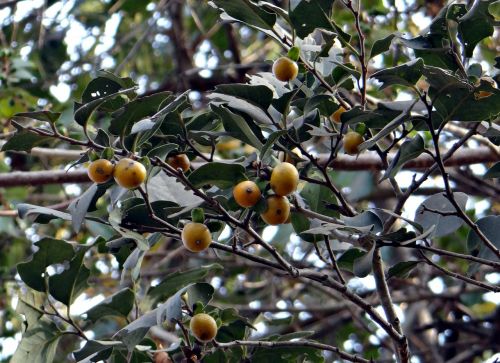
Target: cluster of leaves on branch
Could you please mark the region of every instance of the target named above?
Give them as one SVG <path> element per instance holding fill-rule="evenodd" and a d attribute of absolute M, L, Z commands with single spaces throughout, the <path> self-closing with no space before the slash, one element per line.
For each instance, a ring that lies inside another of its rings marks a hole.
<path fill-rule="evenodd" d="M 424 34 L 411 38 L 394 33 L 366 45 L 364 16 L 377 17 L 376 11 L 346 0 L 341 7 L 355 25 L 350 35 L 335 16 L 336 5 L 333 1 L 301 0 L 285 8 L 266 1 L 216 0 L 210 2 L 224 20 L 255 29 L 280 46 L 283 54 L 271 71 L 250 74 L 247 82 L 220 84 L 207 95 L 208 107 L 193 107 L 189 91 L 178 94 L 166 90 L 140 96 L 135 80 L 103 70 L 89 81 L 74 108 L 72 124 L 61 124 L 61 113 L 48 109 L 18 113 L 11 118 L 12 132 L 1 149 L 7 153 L 29 152 L 35 147 L 65 147 L 82 151 L 81 158 L 67 169 L 89 164 L 90 185 L 63 211 L 21 202 L 17 206 L 19 217 L 33 224 L 70 224 L 74 237 L 88 229 L 93 236 L 84 241 L 58 236 L 43 236 L 35 242 L 32 257 L 16 266 L 23 285 L 15 311 L 24 316 L 22 340 L 11 362 L 49 362 L 70 359 L 80 362 L 200 362 L 320 362 L 337 359 L 356 362 L 384 359 L 408 362 L 411 356 L 427 362 L 432 355 L 445 356 L 446 350 L 425 350 L 422 338 L 407 324 L 413 304 L 404 297 L 414 287 L 416 302 L 423 302 L 422 291 L 434 276 L 445 278 L 456 305 L 436 309 L 443 314 L 472 314 L 460 306 L 484 303 L 484 292 L 500 292 L 486 277 L 500 268 L 499 217 L 491 213 L 478 218 L 466 208 L 469 195 L 456 191 L 445 164 L 459 150 L 473 149 L 476 135 L 496 151 L 500 142 L 500 91 L 498 87 L 498 60 L 487 69 L 471 59 L 478 43 L 494 34 L 493 0 L 476 0 L 472 6 L 455 3 L 443 7 Z M 275 303 L 275 288 L 280 299 L 299 303 L 288 307 L 300 309 L 305 303 L 319 310 L 333 300 L 348 316 L 337 317 L 322 336 L 316 330 L 293 329 L 292 318 L 265 314 L 256 316 L 230 306 L 254 301 Z M 341 173 L 330 166 L 341 156 L 355 163 L 357 155 L 370 152 L 384 165 L 381 173 Z M 438 175 L 444 188 L 420 203 L 413 217 L 402 214 L 421 185 Z M 370 190 L 357 190 L 363 178 L 390 185 L 396 204 L 380 205 L 370 199 Z M 432 166 L 413 176 L 403 189 L 400 176 L 407 161 L 428 155 Z M 478 342 L 472 358 L 498 349 L 493 326 L 479 325 L 487 338 Z M 108 297 L 80 315 L 72 312 L 79 297 L 104 294 Z M 371 72 L 370 66 L 395 46 L 403 55 L 393 65 Z M 174 268 L 148 275 L 156 252 L 173 252 L 159 261 Z M 377 294 L 369 295 L 358 282 L 373 275 Z M 500 170 L 498 162 L 482 176 L 495 182 Z M 451 124 L 465 131 L 460 136 L 447 132 Z M 398 318 L 394 303 L 402 306 L 404 319 Z M 273 238 L 266 237 L 272 224 L 277 231 Z M 407 100 L 396 100 L 397 94 L 406 94 Z M 263 323 L 267 334 L 257 334 Z M 105 270 L 112 270 L 105 285 Z M 356 342 L 350 347 L 342 344 L 348 340 Z M 182 263 L 173 261 L 182 254 Z"/>

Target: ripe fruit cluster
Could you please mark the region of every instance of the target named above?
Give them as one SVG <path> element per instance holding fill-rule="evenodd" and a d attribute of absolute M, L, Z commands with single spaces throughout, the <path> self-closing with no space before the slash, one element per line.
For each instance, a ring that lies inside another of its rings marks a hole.
<path fill-rule="evenodd" d="M 92 162 L 88 168 L 88 176 L 93 182 L 101 184 L 109 181 L 113 177 L 118 185 L 127 189 L 134 189 L 143 183 L 146 178 L 147 172 L 143 164 L 129 158 L 122 158 L 115 166 L 111 161 L 104 159 L 99 159 Z"/>
<path fill-rule="evenodd" d="M 261 213 L 261 217 L 267 224 L 276 225 L 284 223 L 288 220 L 290 211 L 290 205 L 286 196 L 294 192 L 298 186 L 299 178 L 299 173 L 293 164 L 284 161 L 274 168 L 271 174 L 270 185 L 275 194 L 271 195 L 266 198 L 267 209 Z M 243 208 L 247 208 L 255 206 L 261 198 L 261 191 L 255 182 L 251 181 L 243 181 L 236 185 L 233 190 L 233 196 L 237 204 Z"/>

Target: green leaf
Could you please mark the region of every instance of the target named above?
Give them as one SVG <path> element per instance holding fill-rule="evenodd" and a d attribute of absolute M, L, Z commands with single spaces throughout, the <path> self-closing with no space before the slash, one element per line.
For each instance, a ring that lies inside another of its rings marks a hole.
<path fill-rule="evenodd" d="M 159 284 L 153 287 L 148 291 L 147 296 L 155 300 L 155 301 L 162 298 L 168 297 L 175 293 L 179 288 L 204 279 L 211 271 L 220 271 L 224 268 L 219 264 L 213 264 L 185 271 L 175 272 L 166 276 Z"/>
<path fill-rule="evenodd" d="M 32 148 L 40 145 L 47 144 L 53 140 L 53 138 L 47 136 L 43 136 L 27 131 L 19 131 L 10 138 L 2 147 L 1 151 L 23 151 L 30 152 Z"/>
<path fill-rule="evenodd" d="M 353 263 L 353 272 L 355 276 L 360 277 L 365 277 L 369 274 L 371 273 L 373 265 L 373 256 L 375 249 L 375 244 L 373 244 L 372 248 L 362 256 L 358 258 L 355 259 Z"/>
<path fill-rule="evenodd" d="M 425 144 L 423 138 L 418 134 L 412 139 L 408 140 L 403 143 L 392 161 L 381 180 L 395 177 L 403 165 L 409 161 L 419 156 L 425 149 Z"/>
<path fill-rule="evenodd" d="M 328 117 L 338 110 L 339 106 L 334 100 L 331 95 L 319 94 L 321 95 L 315 95 L 309 98 L 307 98 L 306 103 L 304 107 L 304 115 L 315 109 L 318 109 L 321 115 Z"/>
<path fill-rule="evenodd" d="M 466 57 L 472 57 L 474 49 L 480 41 L 492 35 L 494 31 L 494 25 L 498 25 L 495 21 L 494 16 L 489 11 L 489 6 L 498 0 L 475 0 L 473 5 L 465 15 L 458 19 L 458 36 L 465 48 L 465 53 Z"/>
<path fill-rule="evenodd" d="M 161 92 L 153 95 L 139 98 L 128 103 L 112 114 L 112 119 L 109 128 L 109 132 L 114 135 L 130 134 L 133 124 L 142 119 L 148 116 L 151 116 L 157 112 L 161 104 L 166 100 L 173 100 L 174 98 L 170 92 Z M 150 121 L 153 125 L 154 125 L 154 121 Z"/>
<path fill-rule="evenodd" d="M 432 235 L 435 237 L 439 237 L 447 235 L 453 232 L 462 226 L 464 222 L 462 219 L 454 215 L 442 215 L 437 212 L 448 213 L 456 212 L 455 208 L 443 193 L 439 193 L 431 196 L 424 200 L 415 212 L 415 222 L 421 225 L 426 230 L 435 224 L 436 227 Z M 465 210 L 468 197 L 465 193 L 455 192 L 454 197 L 456 201 L 462 210 Z"/>
<path fill-rule="evenodd" d="M 203 208 L 193 208 L 191 212 L 191 218 L 192 222 L 199 223 L 204 223 L 205 221 L 205 216 Z"/>
<path fill-rule="evenodd" d="M 371 211 L 363 211 L 363 212 L 353 217 L 343 217 L 346 227 L 367 227 L 372 233 L 376 233 L 381 232 L 383 228 L 383 224 L 379 216 L 375 213 Z"/>
<path fill-rule="evenodd" d="M 488 170 L 484 175 L 483 178 L 487 179 L 490 178 L 499 178 L 500 176 L 500 162 L 497 162 L 496 164 L 489 169 Z"/>
<path fill-rule="evenodd" d="M 263 145 L 252 129 L 247 122 L 243 117 L 232 112 L 225 107 L 221 106 L 218 107 L 213 104 L 209 105 L 214 112 L 221 118 L 225 130 L 232 136 L 254 147 L 258 150 L 262 149 Z"/>
<path fill-rule="evenodd" d="M 46 292 L 45 278 L 45 272 L 47 267 L 56 264 L 60 264 L 71 260 L 75 254 L 72 246 L 68 243 L 64 241 L 50 238 L 45 238 L 33 244 L 39 248 L 33 255 L 30 261 L 18 264 L 17 269 L 20 276 L 24 283 L 33 289 L 42 292 Z"/>
<path fill-rule="evenodd" d="M 272 30 L 276 20 L 276 15 L 265 10 L 263 8 L 248 0 L 241 0 L 236 2 L 233 0 L 213 0 L 212 2 L 231 17 L 237 20 L 252 26 L 263 29 Z"/>
<path fill-rule="evenodd" d="M 372 47 L 370 54 L 370 58 L 372 58 L 389 50 L 391 43 L 395 36 L 394 34 L 391 34 L 386 37 L 382 39 L 375 41 Z"/>
<path fill-rule="evenodd" d="M 151 150 L 147 153 L 147 156 L 151 159 L 155 158 L 153 157 L 158 157 L 159 159 L 164 160 L 167 155 L 171 152 L 175 150 L 178 150 L 179 146 L 179 145 L 172 143 L 166 143 L 168 144 L 163 144 L 156 147 Z"/>
<path fill-rule="evenodd" d="M 241 320 L 235 320 L 227 325 L 223 325 L 218 329 L 216 337 L 216 341 L 225 342 L 230 342 L 236 340 L 240 340 L 245 338 L 246 332 L 248 325 L 245 321 Z"/>
<path fill-rule="evenodd" d="M 227 164 L 219 162 L 211 162 L 203 165 L 191 173 L 188 178 L 191 183 L 197 188 L 199 188 L 205 185 L 214 185 L 221 189 L 229 188 L 236 184 L 238 181 L 246 179 L 245 176 L 245 168 L 239 164 Z"/>
<path fill-rule="evenodd" d="M 308 204 L 310 210 L 325 215 L 333 217 L 337 216 L 339 214 L 333 209 L 328 207 L 329 204 L 333 205 L 337 205 L 337 200 L 335 196 L 331 192 L 331 190 L 324 186 L 316 184 L 311 183 L 307 183 L 302 190 L 300 194 Z"/>
<path fill-rule="evenodd" d="M 337 260 L 337 262 L 340 268 L 346 270 L 353 272 L 354 268 L 354 261 L 363 256 L 367 252 L 357 248 L 351 248 L 344 252 Z"/>
<path fill-rule="evenodd" d="M 400 262 L 389 268 L 386 278 L 387 280 L 393 277 L 403 278 L 408 278 L 408 277 L 411 272 L 421 261 L 403 261 L 405 262 Z"/>
<path fill-rule="evenodd" d="M 86 103 L 81 103 L 75 102 L 74 107 L 74 118 L 76 122 L 80 125 L 85 127 L 90 117 L 94 111 L 100 107 L 106 102 L 120 95 L 129 93 L 132 91 L 132 87 L 128 89 L 122 90 L 111 93 L 106 93 L 102 97 L 96 98 L 89 98 L 93 99 Z"/>
<path fill-rule="evenodd" d="M 90 270 L 82 263 L 86 252 L 89 250 L 90 246 L 81 246 L 70 262 L 69 267 L 65 270 L 62 273 L 50 276 L 49 281 L 49 289 L 50 293 L 54 298 L 68 306 L 72 304 L 76 297 L 88 287 L 87 280 L 90 275 Z"/>
<path fill-rule="evenodd" d="M 380 89 L 383 89 L 387 87 L 393 85 L 397 85 L 412 86 L 421 78 L 424 65 L 424 61 L 420 58 L 416 59 L 401 65 L 381 70 L 373 74 L 370 78 L 374 78 L 382 83 Z"/>
<path fill-rule="evenodd" d="M 211 100 L 215 100 L 215 105 L 225 104 L 230 108 L 246 114 L 248 115 L 259 124 L 268 125 L 273 123 L 266 111 L 269 107 L 273 99 L 273 94 L 270 88 L 266 86 L 241 85 L 235 84 L 237 85 L 226 85 L 218 86 L 215 90 L 221 92 L 213 92 L 206 97 Z"/>
<path fill-rule="evenodd" d="M 233 96 L 240 99 L 245 100 L 252 104 L 257 106 L 264 110 L 267 110 L 271 104 L 273 100 L 273 91 L 269 87 L 262 85 L 236 84 L 224 84 L 220 85 L 217 85 L 213 94 L 218 94 L 222 95 Z M 234 107 L 233 104 L 229 106 Z"/>
<path fill-rule="evenodd" d="M 480 219 L 475 222 L 479 229 L 497 249 L 500 249 L 500 235 L 498 232 L 500 228 L 500 216 L 495 216 L 491 215 Z M 467 248 L 469 252 L 474 252 L 478 250 L 477 257 L 494 261 L 500 262 L 500 260 L 491 249 L 486 246 L 477 233 L 470 229 L 467 239 Z M 471 263 L 467 272 L 470 275 L 474 274 L 482 264 L 475 263 Z"/>
<path fill-rule="evenodd" d="M 92 308 L 86 311 L 87 319 L 95 323 L 99 319 L 106 316 L 116 316 L 127 317 L 134 305 L 135 294 L 130 288 L 126 288 L 114 294 Z"/>
<path fill-rule="evenodd" d="M 43 318 L 38 321 L 36 325 L 30 327 L 23 333 L 22 338 L 14 354 L 10 360 L 11 363 L 45 363 L 54 361 L 57 347 L 60 339 L 62 335 L 55 324 L 49 320 Z"/>
<path fill-rule="evenodd" d="M 310 230 L 311 226 L 311 221 L 306 217 L 303 214 L 292 212 L 290 216 L 292 226 L 294 230 L 304 241 L 311 242 L 318 242 L 324 239 L 322 235 L 318 234 L 306 233 L 302 233 L 305 231 Z M 329 234 L 329 231 L 326 233 Z"/>
<path fill-rule="evenodd" d="M 106 191 L 106 184 L 94 184 L 86 190 L 80 197 L 76 199 L 69 205 L 68 210 L 70 211 L 72 219 L 72 226 L 75 232 L 80 232 L 79 231 L 87 213 L 97 201 Z"/>
<path fill-rule="evenodd" d="M 41 207 L 34 205 L 23 203 L 17 205 L 18 214 L 20 218 L 24 219 L 30 216 L 34 216 L 33 222 L 38 223 L 48 223 L 50 220 L 55 219 L 71 220 L 71 215 L 63 212 L 45 207 Z"/>
<path fill-rule="evenodd" d="M 388 123 L 374 136 L 370 139 L 362 143 L 358 148 L 359 152 L 370 148 L 374 146 L 379 140 L 388 135 L 394 130 L 407 120 L 407 118 L 417 101 L 415 100 L 403 111 L 396 117 Z"/>
<path fill-rule="evenodd" d="M 433 104 L 436 110 L 444 121 L 454 120 L 455 121 L 470 121 L 474 122 L 492 119 L 500 115 L 500 91 L 492 86 L 488 81 L 481 80 L 479 87 L 474 87 L 465 81 L 457 77 L 453 73 L 439 68 L 425 66 L 423 73 L 430 85 L 429 92 L 429 96 L 434 100 Z M 480 91 L 489 93 L 489 97 L 480 97 Z"/>
<path fill-rule="evenodd" d="M 331 31 L 337 34 L 345 40 L 349 41 L 350 37 L 347 33 L 343 32 L 341 28 L 332 21 L 329 15 L 333 5 L 332 1 L 316 0 L 301 0 L 289 14 L 291 22 L 298 36 L 303 39 L 313 32 L 315 29 L 320 28 Z"/>
<path fill-rule="evenodd" d="M 85 361 L 85 358 L 92 356 L 90 362 L 98 362 L 102 360 L 106 360 L 109 355 L 103 356 L 102 355 L 108 352 L 110 354 L 114 346 L 121 346 L 123 343 L 116 341 L 98 341 L 90 340 L 86 342 L 84 347 L 79 350 L 74 352 L 73 355 L 77 362 Z"/>
<path fill-rule="evenodd" d="M 34 112 L 28 112 L 18 113 L 13 116 L 13 119 L 20 118 L 27 118 L 50 123 L 53 124 L 60 118 L 61 114 L 62 113 L 47 111 L 36 111 Z"/>
<path fill-rule="evenodd" d="M 296 46 L 292 46 L 287 53 L 288 58 L 289 58 L 294 61 L 298 61 L 298 60 L 300 56 L 300 49 Z"/>
<path fill-rule="evenodd" d="M 271 155 L 272 149 L 273 151 L 272 147 L 276 142 L 279 138 L 287 133 L 287 130 L 278 130 L 269 135 L 265 144 L 262 148 L 260 154 L 260 159 L 264 162 L 268 161 L 268 160 Z"/>

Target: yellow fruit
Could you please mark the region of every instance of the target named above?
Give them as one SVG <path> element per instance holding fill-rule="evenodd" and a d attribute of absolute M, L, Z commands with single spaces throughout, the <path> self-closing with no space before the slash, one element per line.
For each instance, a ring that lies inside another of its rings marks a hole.
<path fill-rule="evenodd" d="M 201 223 L 191 222 L 185 225 L 182 231 L 181 236 L 182 241 L 185 248 L 192 252 L 200 252 L 208 248 L 212 241 L 211 235 L 210 231 L 207 226 Z"/>
<path fill-rule="evenodd" d="M 96 183 L 104 183 L 108 181 L 112 178 L 113 174 L 114 166 L 109 160 L 103 159 L 99 159 L 94 161 L 89 165 L 88 170 L 88 175 L 91 180 Z"/>
<path fill-rule="evenodd" d="M 288 199 L 285 197 L 276 195 L 272 195 L 267 198 L 267 209 L 261 214 L 261 218 L 269 225 L 277 225 L 285 223 L 288 219 L 290 212 L 290 205 Z"/>
<path fill-rule="evenodd" d="M 243 181 L 236 185 L 233 189 L 233 196 L 237 204 L 245 208 L 251 207 L 257 204 L 261 196 L 261 192 L 256 183 L 252 181 Z"/>
<path fill-rule="evenodd" d="M 114 178 L 117 183 L 122 187 L 128 189 L 134 189 L 143 183 L 146 178 L 146 169 L 143 164 L 134 160 L 128 158 L 124 158 L 119 161 L 115 167 L 114 172 Z"/>
<path fill-rule="evenodd" d="M 295 166 L 287 162 L 283 162 L 274 168 L 271 175 L 270 182 L 271 187 L 276 194 L 280 196 L 284 196 L 288 195 L 292 193 L 296 190 L 299 180 L 299 174 Z"/>
<path fill-rule="evenodd" d="M 344 140 L 343 138 L 344 146 L 344 151 L 348 154 L 352 155 L 356 155 L 359 153 L 358 146 L 364 141 L 363 137 L 359 133 L 352 131 L 350 131 L 344 135 Z"/>
<path fill-rule="evenodd" d="M 298 73 L 298 67 L 297 63 L 290 59 L 286 57 L 280 57 L 273 63 L 272 70 L 273 73 L 276 78 L 281 81 L 286 82 L 293 80 L 297 77 Z"/>
<path fill-rule="evenodd" d="M 190 324 L 190 328 L 191 332 L 195 338 L 201 342 L 205 343 L 210 341 L 214 339 L 217 334 L 217 326 L 216 322 L 213 317 L 207 314 L 203 313 L 195 314 L 191 319 Z"/>
<path fill-rule="evenodd" d="M 347 110 L 342 106 L 341 106 L 330 116 L 330 120 L 337 123 L 341 123 L 341 115 Z"/>
<path fill-rule="evenodd" d="M 285 162 L 293 164 L 295 164 L 295 160 L 288 154 L 290 153 L 283 152 L 279 152 L 278 157 L 279 160 Z M 303 156 L 299 148 L 296 147 L 291 150 L 291 153 L 295 154 L 299 159 L 302 159 L 302 155 Z"/>
<path fill-rule="evenodd" d="M 241 147 L 241 141 L 236 139 L 230 139 L 226 141 L 222 141 L 218 143 L 217 143 L 215 147 L 217 151 L 230 151 L 238 148 Z"/>
<path fill-rule="evenodd" d="M 186 154 L 177 154 L 179 155 L 172 156 L 167 158 L 167 163 L 175 169 L 180 169 L 184 172 L 188 171 L 190 167 L 190 161 Z"/>

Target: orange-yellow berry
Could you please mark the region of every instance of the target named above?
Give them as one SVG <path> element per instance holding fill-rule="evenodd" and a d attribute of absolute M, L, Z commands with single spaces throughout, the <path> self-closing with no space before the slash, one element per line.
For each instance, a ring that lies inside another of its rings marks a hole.
<path fill-rule="evenodd" d="M 258 203 L 261 197 L 261 192 L 259 188 L 255 182 L 251 181 L 242 181 L 236 185 L 233 189 L 233 196 L 237 204 L 242 207 L 247 208 L 252 207 Z"/>
<path fill-rule="evenodd" d="M 343 140 L 344 145 L 343 143 L 344 150 L 347 154 L 352 155 L 357 155 L 359 152 L 358 146 L 364 141 L 363 136 L 356 132 L 352 131 L 345 133 Z"/>
<path fill-rule="evenodd" d="M 267 198 L 267 209 L 261 214 L 261 218 L 269 225 L 277 225 L 285 223 L 288 219 L 290 212 L 290 205 L 288 199 L 285 197 L 276 195 L 272 195 Z"/>
<path fill-rule="evenodd" d="M 209 342 L 216 337 L 218 328 L 216 322 L 213 317 L 207 314 L 203 313 L 195 314 L 191 319 L 190 324 L 190 328 L 191 332 L 195 338 L 199 341 L 204 343 Z"/>
<path fill-rule="evenodd" d="M 119 161 L 115 167 L 114 172 L 114 177 L 116 182 L 122 187 L 128 189 L 135 189 L 143 183 L 146 178 L 147 171 L 143 164 L 134 160 L 128 158 L 124 158 Z"/>
<path fill-rule="evenodd" d="M 167 159 L 167 163 L 175 169 L 180 169 L 184 172 L 188 171 L 190 167 L 190 161 L 186 154 L 179 154 L 177 155 L 168 157 Z"/>
<path fill-rule="evenodd" d="M 333 122 L 340 123 L 341 123 L 341 115 L 347 110 L 342 106 L 340 106 L 330 117 L 330 118 Z"/>
<path fill-rule="evenodd" d="M 286 57 L 280 57 L 273 63 L 272 70 L 273 73 L 276 78 L 281 81 L 286 82 L 293 80 L 297 77 L 298 73 L 298 67 L 297 63 L 290 59 Z"/>
<path fill-rule="evenodd" d="M 292 193 L 296 190 L 299 180 L 299 173 L 294 165 L 286 162 L 282 162 L 273 169 L 270 180 L 270 184 L 272 189 L 276 194 L 280 196 L 284 196 L 288 195 Z"/>
<path fill-rule="evenodd" d="M 181 239 L 185 248 L 192 252 L 200 252 L 208 248 L 212 241 L 211 235 L 210 231 L 206 225 L 202 223 L 190 222 L 185 225 L 182 231 L 181 235 Z"/>
<path fill-rule="evenodd" d="M 99 159 L 94 161 L 89 165 L 88 170 L 88 175 L 91 180 L 96 183 L 104 183 L 108 181 L 112 178 L 114 169 L 114 165 L 111 161 L 104 159 Z"/>

